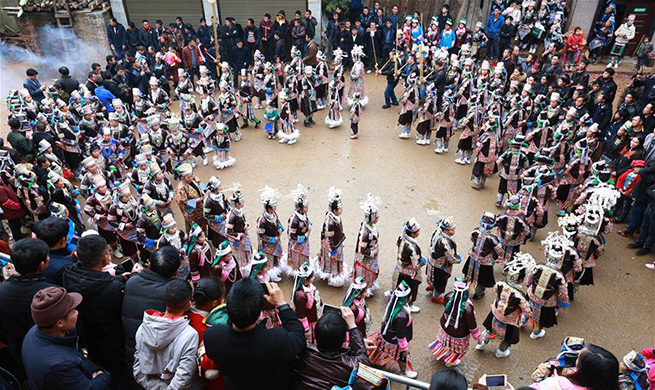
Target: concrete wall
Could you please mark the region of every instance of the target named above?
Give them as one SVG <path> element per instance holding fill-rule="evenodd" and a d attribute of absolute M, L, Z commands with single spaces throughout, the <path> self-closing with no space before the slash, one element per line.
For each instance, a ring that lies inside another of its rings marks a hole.
<path fill-rule="evenodd" d="M 123 0 L 110 0 L 111 12 L 114 18 L 126 28 L 127 28 L 128 24 L 127 14 L 125 9 L 125 5 Z"/>
<path fill-rule="evenodd" d="M 593 29 L 594 17 L 599 4 L 600 0 L 575 0 L 572 5 L 571 12 L 571 19 L 569 25 L 569 29 L 579 26 L 584 32 L 586 37 L 588 38 Z"/>
<path fill-rule="evenodd" d="M 97 10 L 95 11 L 72 11 L 73 25 L 73 30 L 78 37 L 86 42 L 105 47 L 107 52 L 110 53 L 106 29 L 111 15 L 108 10 L 104 11 Z M 105 58 L 100 58 L 98 62 L 102 62 Z"/>

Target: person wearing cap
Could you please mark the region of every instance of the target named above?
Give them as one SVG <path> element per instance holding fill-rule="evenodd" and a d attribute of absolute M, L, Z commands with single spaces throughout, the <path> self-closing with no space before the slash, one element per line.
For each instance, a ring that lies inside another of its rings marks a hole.
<path fill-rule="evenodd" d="M 401 374 L 413 379 L 417 377 L 418 374 L 409 360 L 410 356 L 410 343 L 413 337 L 413 322 L 411 306 L 410 302 L 411 298 L 412 290 L 408 284 L 404 281 L 399 281 L 398 285 L 389 295 L 389 299 L 382 320 L 380 331 L 375 333 L 371 336 L 375 341 L 375 349 L 369 352 L 370 364 L 383 366 L 386 370 L 398 369 Z"/>
<path fill-rule="evenodd" d="M 454 289 L 442 298 L 445 307 L 443 315 L 441 316 L 439 332 L 436 338 L 428 347 L 437 360 L 442 362 L 448 367 L 455 367 L 460 364 L 468 349 L 469 345 L 469 338 L 472 337 L 479 343 L 482 339 L 482 334 L 477 324 L 475 316 L 475 309 L 471 300 L 468 299 L 469 293 L 469 286 L 465 278 L 455 278 Z"/>
<path fill-rule="evenodd" d="M 36 102 L 41 103 L 42 100 L 46 98 L 44 92 L 47 86 L 42 86 L 37 78 L 38 73 L 34 68 L 29 68 L 26 72 L 26 78 L 23 84 L 23 88 L 27 89 L 30 95 Z"/>
<path fill-rule="evenodd" d="M 610 51 L 610 59 L 608 67 L 618 68 L 619 64 L 620 64 L 625 53 L 626 45 L 636 36 L 636 28 L 634 24 L 636 18 L 636 14 L 630 14 L 624 23 L 619 26 L 614 33 L 615 41 Z"/>
<path fill-rule="evenodd" d="M 78 337 L 72 334 L 76 327 L 78 315 L 76 308 L 82 301 L 82 296 L 77 293 L 67 293 L 65 289 L 60 287 L 47 287 L 37 292 L 32 299 L 31 308 L 32 317 L 35 323 L 25 337 L 22 348 L 22 356 L 29 387 L 34 390 L 67 389 L 109 389 L 111 381 L 111 375 L 88 358 L 78 348 Z"/>
<path fill-rule="evenodd" d="M 204 230 L 207 223 L 203 215 L 203 211 L 202 202 L 205 195 L 204 185 L 202 185 L 199 178 L 193 174 L 193 169 L 191 165 L 187 163 L 183 163 L 174 170 L 182 177 L 176 189 L 174 199 L 183 212 L 187 230 L 196 223 Z"/>
<path fill-rule="evenodd" d="M 166 287 L 165 299 L 166 311 L 162 312 L 150 309 L 145 311 L 143 321 L 136 334 L 136 348 L 133 369 L 134 378 L 139 385 L 146 389 L 185 388 L 200 388 L 200 379 L 197 373 L 197 365 L 199 336 L 195 329 L 191 326 L 188 317 L 184 315 L 191 308 L 192 289 L 187 281 L 176 279 L 169 282 Z"/>
<path fill-rule="evenodd" d="M 45 280 L 43 273 L 49 262 L 49 249 L 47 244 L 40 240 L 31 238 L 16 239 L 16 241 L 12 248 L 11 261 L 17 273 L 0 284 L 0 297 L 3 303 L 0 307 L 0 340 L 7 348 L 11 363 L 7 362 L 6 368 L 21 380 L 26 379 L 21 355 L 21 347 L 25 336 L 34 324 L 30 310 L 31 299 L 37 291 L 54 285 Z"/>
<path fill-rule="evenodd" d="M 370 365 L 364 341 L 365 333 L 356 326 L 356 315 L 346 306 L 341 306 L 338 312 L 327 312 L 316 322 L 316 345 L 308 344 L 306 350 L 294 367 L 294 373 L 298 380 L 300 388 L 315 388 L 326 389 L 332 387 L 344 386 L 349 389 L 349 383 L 357 389 L 363 389 L 370 390 L 376 387 L 372 384 L 357 379 L 357 385 L 352 384 L 351 373 L 359 368 L 359 364 Z M 347 349 L 342 348 L 346 338 L 349 340 Z"/>

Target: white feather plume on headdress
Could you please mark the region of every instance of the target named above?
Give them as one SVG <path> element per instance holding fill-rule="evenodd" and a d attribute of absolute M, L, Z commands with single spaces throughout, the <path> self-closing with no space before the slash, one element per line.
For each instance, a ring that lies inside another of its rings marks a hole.
<path fill-rule="evenodd" d="M 286 198 L 291 198 L 293 199 L 295 204 L 298 205 L 298 204 L 307 205 L 308 203 L 307 195 L 307 191 L 305 187 L 301 184 L 298 184 L 296 188 L 291 191 L 290 194 L 285 197 Z"/>
<path fill-rule="evenodd" d="M 361 58 L 361 57 L 365 56 L 363 49 L 363 46 L 354 44 L 353 48 L 351 51 L 351 55 L 353 58 L 357 57 Z"/>
<path fill-rule="evenodd" d="M 559 217 L 558 222 L 558 226 L 563 229 L 564 229 L 569 226 L 576 225 L 576 226 L 582 223 L 583 219 L 582 216 L 571 213 L 568 213 L 563 216 Z"/>
<path fill-rule="evenodd" d="M 368 192 L 366 200 L 360 202 L 360 208 L 364 211 L 366 215 L 377 213 L 380 205 L 381 205 L 381 200 L 378 196 L 374 196 Z"/>
<path fill-rule="evenodd" d="M 592 191 L 592 192 L 588 199 L 589 204 L 597 205 L 601 207 L 606 211 L 612 209 L 620 197 L 620 192 L 611 187 L 601 186 Z"/>
<path fill-rule="evenodd" d="M 575 243 L 568 238 L 557 231 L 553 231 L 548 233 L 547 237 L 543 241 L 542 239 L 541 243 L 547 251 L 551 247 L 556 246 L 560 246 L 564 249 L 568 247 L 573 247 Z"/>
<path fill-rule="evenodd" d="M 260 197 L 260 201 L 263 205 L 267 206 L 275 206 L 280 198 L 281 196 L 280 192 L 276 189 L 266 185 L 261 191 Z"/>
<path fill-rule="evenodd" d="M 506 263 L 507 277 L 509 281 L 513 282 L 518 283 L 518 278 L 521 272 L 521 271 L 525 270 L 525 275 L 527 275 L 532 272 L 532 271 L 536 265 L 536 262 L 533 256 L 528 253 L 519 252 L 514 255 L 512 260 Z"/>

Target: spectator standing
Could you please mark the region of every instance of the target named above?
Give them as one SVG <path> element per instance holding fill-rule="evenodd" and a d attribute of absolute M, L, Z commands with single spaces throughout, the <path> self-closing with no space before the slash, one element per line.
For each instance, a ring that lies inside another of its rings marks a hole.
<path fill-rule="evenodd" d="M 499 55 L 499 40 L 501 28 L 505 24 L 504 17 L 502 16 L 499 8 L 495 8 L 492 15 L 488 18 L 487 23 L 485 29 L 485 33 L 488 39 L 488 47 L 489 49 L 487 55 L 488 59 L 498 59 Z"/>
<path fill-rule="evenodd" d="M 348 2 L 349 14 L 349 20 L 354 24 L 356 20 L 358 20 L 363 10 L 363 4 L 362 0 L 351 0 Z"/>
<path fill-rule="evenodd" d="M 513 20 L 511 16 L 505 16 L 504 24 L 502 26 L 499 33 L 499 52 L 502 53 L 506 50 L 510 48 L 510 43 L 514 38 L 516 34 L 516 27 L 513 23 Z"/>
<path fill-rule="evenodd" d="M 318 44 L 314 41 L 310 35 L 305 35 L 306 45 L 306 54 L 303 60 L 304 65 L 312 66 L 314 70 L 315 70 L 318 63 L 317 56 L 319 49 Z"/>
<path fill-rule="evenodd" d="M 270 14 L 266 13 L 262 19 L 259 24 L 260 50 L 264 55 L 267 61 L 271 61 L 273 58 L 274 47 L 273 36 L 273 27 L 274 25 L 272 20 Z"/>
<path fill-rule="evenodd" d="M 625 23 L 621 24 L 614 34 L 615 36 L 615 42 L 610 53 L 610 59 L 608 67 L 612 67 L 617 68 L 621 62 L 624 55 L 627 44 L 635 37 L 636 31 L 634 24 L 636 17 L 634 14 L 630 14 Z"/>
<path fill-rule="evenodd" d="M 113 17 L 109 19 L 109 23 L 107 27 L 107 34 L 110 47 L 112 51 L 117 58 L 122 59 L 124 54 L 127 50 L 127 38 L 126 31 L 123 25 L 119 23 Z"/>
<path fill-rule="evenodd" d="M 205 332 L 204 341 L 208 356 L 215 362 L 218 368 L 226 377 L 226 390 L 244 390 L 265 388 L 273 390 L 290 388 L 292 381 L 292 362 L 305 348 L 306 344 L 303 326 L 297 318 L 293 310 L 286 302 L 282 292 L 276 283 L 266 283 L 268 294 L 264 294 L 262 283 L 250 278 L 244 278 L 234 284 L 227 297 L 227 310 L 231 323 L 227 325 L 215 325 Z M 265 322 L 257 323 L 262 309 L 263 298 L 277 308 L 282 325 L 278 328 L 267 329 Z M 257 367 L 258 375 L 252 375 L 251 367 Z"/>
<path fill-rule="evenodd" d="M 139 44 L 147 49 L 147 48 L 151 47 L 156 47 L 156 36 L 155 32 L 151 27 L 148 20 L 144 19 L 142 22 L 142 27 L 139 31 L 138 36 L 139 34 Z"/>
<path fill-rule="evenodd" d="M 208 48 L 212 46 L 214 38 L 213 26 L 208 26 L 206 20 L 204 17 L 200 19 L 200 25 L 197 30 L 197 35 L 201 42 L 204 47 Z"/>
<path fill-rule="evenodd" d="M 78 90 L 79 86 L 79 81 L 78 81 L 70 76 L 69 68 L 62 66 L 58 70 L 60 77 L 56 82 L 61 84 L 62 88 L 70 95 L 74 91 Z"/>
<path fill-rule="evenodd" d="M 88 73 L 88 78 L 86 84 L 85 84 L 90 93 L 95 94 L 95 89 L 100 85 L 102 80 L 100 75 L 97 73 L 92 71 Z"/>
<path fill-rule="evenodd" d="M 252 62 L 253 58 L 249 50 L 244 46 L 244 42 L 240 39 L 236 44 L 231 50 L 230 57 L 233 67 L 234 75 L 233 80 L 234 78 L 235 88 L 239 85 L 240 76 L 241 69 L 247 69 Z"/>
<path fill-rule="evenodd" d="M 157 50 L 164 51 L 166 50 L 166 47 L 160 46 L 160 38 L 166 34 L 166 30 L 164 26 L 163 25 L 163 21 L 161 20 L 156 20 L 155 24 L 155 28 L 153 32 L 155 40 L 155 44 L 154 48 Z"/>
<path fill-rule="evenodd" d="M 134 22 L 129 22 L 128 27 L 126 31 L 126 44 L 128 52 L 133 56 L 136 51 L 136 49 L 140 42 L 139 35 L 139 31 L 136 26 Z"/>
<path fill-rule="evenodd" d="M 33 227 L 33 231 L 38 239 L 42 240 L 50 247 L 49 255 L 50 261 L 43 273 L 47 282 L 62 286 L 63 284 L 63 278 L 64 270 L 73 265 L 73 261 L 67 248 L 67 243 L 69 227 L 66 222 L 56 217 L 48 217 L 47 219 L 41 220 L 35 223 Z"/>
<path fill-rule="evenodd" d="M 199 73 L 199 69 L 200 65 L 204 65 L 204 59 L 199 49 L 195 40 L 190 40 L 188 44 L 182 51 L 182 58 L 184 66 L 189 76 L 188 76 L 193 83 L 193 75 L 200 77 Z"/>
<path fill-rule="evenodd" d="M 249 56 L 252 57 L 255 51 L 259 45 L 259 30 L 254 23 L 254 19 L 249 18 L 246 26 L 244 30 L 244 40 L 245 46 L 249 52 Z"/>
<path fill-rule="evenodd" d="M 184 315 L 191 307 L 192 288 L 187 281 L 176 279 L 167 283 L 165 297 L 166 311 L 147 310 L 144 315 L 144 319 L 136 334 L 136 349 L 133 370 L 136 381 L 145 389 L 176 389 L 199 388 L 199 380 L 196 363 L 199 337 L 197 332 L 190 326 L 189 319 Z"/>
<path fill-rule="evenodd" d="M 613 68 L 607 67 L 603 72 L 600 79 L 602 83 L 601 90 L 607 94 L 607 99 L 609 104 L 611 105 L 615 98 L 617 90 L 617 85 L 613 78 L 615 72 Z"/>
<path fill-rule="evenodd" d="M 23 88 L 27 89 L 30 95 L 33 99 L 39 103 L 45 98 L 44 91 L 46 87 L 41 85 L 37 77 L 38 73 L 35 69 L 29 67 L 26 71 L 26 78 L 23 84 Z"/>
<path fill-rule="evenodd" d="M 2 175 L 0 178 L 0 207 L 2 211 L 0 219 L 7 220 L 10 229 L 15 243 L 25 237 L 21 230 L 22 224 L 21 219 L 25 217 L 27 211 L 17 196 L 13 187 L 9 183 L 8 176 Z"/>
<path fill-rule="evenodd" d="M 76 307 L 82 302 L 82 295 L 75 293 L 67 293 L 65 289 L 60 287 L 48 287 L 37 292 L 34 296 L 31 303 L 31 314 L 35 324 L 28 332 L 24 340 L 22 348 L 22 356 L 29 387 L 33 390 L 83 390 L 87 389 L 100 390 L 109 389 L 111 379 L 110 375 L 84 355 L 78 348 L 78 337 L 71 333 L 75 330 L 78 314 Z"/>
<path fill-rule="evenodd" d="M 295 45 L 297 49 L 301 51 L 303 57 L 305 53 L 305 40 L 306 32 L 305 28 L 300 19 L 293 19 L 293 26 L 291 30 L 291 34 L 293 45 Z"/>
<path fill-rule="evenodd" d="M 311 10 L 307 9 L 305 12 L 304 19 L 306 31 L 306 34 L 312 38 L 313 39 L 315 38 L 316 28 L 318 24 L 317 20 L 312 14 Z"/>
<path fill-rule="evenodd" d="M 23 367 L 21 349 L 24 337 L 34 324 L 30 308 L 33 296 L 40 290 L 52 286 L 45 279 L 43 272 L 48 264 L 48 255 L 49 249 L 46 243 L 38 239 L 28 238 L 16 242 L 12 248 L 11 259 L 17 273 L 8 280 L 0 284 L 0 299 L 3 303 L 0 307 L 0 340 L 6 347 L 13 362 L 12 366 L 7 367 L 18 379 L 22 380 L 26 379 Z"/>
<path fill-rule="evenodd" d="M 167 246 L 157 250 L 150 255 L 148 268 L 129 278 L 126 283 L 122 309 L 122 321 L 125 338 L 126 360 L 130 368 L 134 362 L 135 344 L 136 333 L 143 320 L 144 312 L 149 309 L 163 312 L 166 308 L 164 300 L 167 282 L 176 276 L 181 263 L 179 253 L 173 246 Z"/>
<path fill-rule="evenodd" d="M 328 389 L 332 386 L 347 386 L 352 371 L 357 368 L 360 363 L 370 365 L 362 333 L 356 326 L 354 315 L 350 308 L 341 307 L 341 316 L 333 312 L 324 313 L 318 321 L 315 328 L 316 344 L 309 344 L 294 367 L 294 371 L 298 379 L 297 390 L 312 389 Z M 358 383 L 354 389 L 373 389 L 372 385 L 363 385 Z M 346 339 L 346 333 L 349 341 L 347 350 L 342 348 Z"/>
<path fill-rule="evenodd" d="M 332 53 L 335 47 L 335 38 L 338 31 L 338 23 L 339 25 L 338 16 L 339 16 L 336 12 L 332 13 L 332 18 L 328 21 L 323 37 L 325 43 L 326 49 L 326 54 L 330 63 L 333 59 Z"/>
<path fill-rule="evenodd" d="M 75 252 L 77 263 L 64 271 L 63 284 L 67 291 L 78 293 L 84 298 L 78 307 L 79 314 L 77 327 L 80 338 L 81 344 L 87 348 L 89 358 L 103 367 L 112 375 L 112 388 L 120 388 L 124 382 L 126 373 L 124 361 L 125 351 L 125 340 L 121 318 L 121 314 L 125 284 L 122 276 L 113 277 L 102 269 L 111 264 L 112 252 L 105 239 L 97 234 L 90 234 L 80 239 Z"/>
<path fill-rule="evenodd" d="M 443 31 L 445 28 L 447 21 L 450 20 L 452 25 L 453 20 L 452 16 L 449 12 L 450 8 L 448 4 L 444 4 L 439 15 L 437 15 L 437 20 L 439 31 Z"/>

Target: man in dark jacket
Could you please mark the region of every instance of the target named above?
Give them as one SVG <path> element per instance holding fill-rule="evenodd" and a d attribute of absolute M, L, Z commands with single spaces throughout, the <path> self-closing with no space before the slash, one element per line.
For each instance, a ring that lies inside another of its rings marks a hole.
<path fill-rule="evenodd" d="M 74 264 L 67 248 L 67 238 L 69 227 L 66 222 L 56 217 L 50 217 L 35 223 L 32 229 L 38 239 L 42 240 L 49 246 L 50 250 L 49 256 L 50 260 L 48 265 L 43 273 L 47 282 L 62 286 L 62 281 L 64 270 Z"/>
<path fill-rule="evenodd" d="M 127 43 L 126 30 L 122 24 L 118 23 L 116 19 L 112 17 L 109 20 L 109 24 L 107 27 L 107 33 L 108 39 L 111 49 L 114 54 L 118 59 L 122 59 L 124 54 L 127 50 Z"/>
<path fill-rule="evenodd" d="M 607 67 L 603 72 L 600 79 L 602 82 L 601 90 L 607 94 L 607 102 L 611 105 L 613 102 L 616 95 L 617 89 L 617 85 L 613 78 L 614 73 L 615 73 L 614 69 Z"/>
<path fill-rule="evenodd" d="M 592 118 L 593 122 L 598 124 L 599 130 L 599 135 L 600 139 L 603 139 L 605 133 L 611 121 L 612 117 L 612 108 L 608 101 L 607 94 L 603 92 L 599 96 L 598 101 L 596 105 L 593 110 Z"/>
<path fill-rule="evenodd" d="M 262 389 L 279 390 L 292 388 L 292 363 L 298 355 L 302 353 L 306 346 L 303 326 L 287 303 L 280 288 L 274 283 L 266 283 L 268 294 L 264 294 L 262 284 L 252 278 L 245 278 L 236 282 L 232 287 L 227 297 L 227 310 L 231 322 L 227 325 L 216 325 L 209 328 L 204 334 L 204 342 L 208 356 L 215 362 L 219 371 L 226 376 L 226 390 L 239 390 Z M 267 329 L 265 322 L 257 323 L 264 299 L 278 309 L 282 324 L 280 328 Z M 252 375 L 252 367 L 257 367 L 257 375 Z"/>
<path fill-rule="evenodd" d="M 512 23 L 514 19 L 510 16 L 506 16 L 504 23 L 501 28 L 499 34 L 499 53 L 502 54 L 506 49 L 510 48 L 510 44 L 511 40 L 515 38 L 516 32 L 516 26 Z"/>
<path fill-rule="evenodd" d="M 239 76 L 242 69 L 247 69 L 249 65 L 252 61 L 252 57 L 250 51 L 244 46 L 244 42 L 240 39 L 235 46 L 231 49 L 230 58 L 233 66 L 234 74 L 234 78 L 235 88 L 239 85 L 240 80 Z"/>
<path fill-rule="evenodd" d="M 582 59 L 578 64 L 577 69 L 572 73 L 571 78 L 572 86 L 581 86 L 587 89 L 589 82 L 590 76 L 588 70 L 587 72 L 587 67 L 590 61 L 586 59 Z"/>
<path fill-rule="evenodd" d="M 130 368 L 134 362 L 135 344 L 136 333 L 143 320 L 144 310 L 152 309 L 163 312 L 166 308 L 164 302 L 165 291 L 167 282 L 176 275 L 181 262 L 178 251 L 171 246 L 166 246 L 155 251 L 149 258 L 149 268 L 129 278 L 125 285 L 125 290 L 122 309 L 122 324 L 124 328 L 126 360 Z"/>
<path fill-rule="evenodd" d="M 214 38 L 213 26 L 207 25 L 206 19 L 204 17 L 200 19 L 200 25 L 197 30 L 197 35 L 204 47 L 208 47 L 212 46 L 212 42 Z"/>
<path fill-rule="evenodd" d="M 318 63 L 317 56 L 319 49 L 318 44 L 307 34 L 305 38 L 306 42 L 306 51 L 305 56 L 303 59 L 303 64 L 311 66 L 315 69 Z"/>
<path fill-rule="evenodd" d="M 254 19 L 249 18 L 246 26 L 244 30 L 244 45 L 248 50 L 252 58 L 255 51 L 259 45 L 259 29 L 254 23 Z"/>
<path fill-rule="evenodd" d="M 126 31 L 126 40 L 127 50 L 130 54 L 134 55 L 136 51 L 137 46 L 139 46 L 139 31 L 136 26 L 133 22 L 129 22 L 128 27 Z"/>
<path fill-rule="evenodd" d="M 63 89 L 70 95 L 71 93 L 79 88 L 79 81 L 71 77 L 69 70 L 66 66 L 63 66 L 58 69 L 58 71 L 61 77 L 56 82 L 61 84 Z"/>
<path fill-rule="evenodd" d="M 22 357 L 30 389 L 35 390 L 65 389 L 70 390 L 100 390 L 109 389 L 111 379 L 110 375 L 84 355 L 78 348 L 78 337 L 71 333 L 75 330 L 78 314 L 76 307 L 82 302 L 82 295 L 75 293 L 67 293 L 65 289 L 60 287 L 48 287 L 37 292 L 31 302 L 31 314 L 35 324 L 27 333 L 22 346 Z"/>
<path fill-rule="evenodd" d="M 34 324 L 31 314 L 30 307 L 33 297 L 37 291 L 53 285 L 45 281 L 43 273 L 48 264 L 48 255 L 49 249 L 46 243 L 37 239 L 27 238 L 16 242 L 12 248 L 11 261 L 19 274 L 14 275 L 8 280 L 0 284 L 0 302 L 4 302 L 0 306 L 0 342 L 6 345 L 13 364 L 6 368 L 22 381 L 26 378 L 23 368 L 21 350 L 24 337 Z"/>
<path fill-rule="evenodd" d="M 641 226 L 647 208 L 651 200 L 648 193 L 648 189 L 655 183 L 655 161 L 649 161 L 647 166 L 641 169 L 639 173 L 641 179 L 635 186 L 630 194 L 633 201 L 630 211 L 629 223 L 626 230 L 617 233 L 628 238 L 633 237 L 634 232 Z M 628 245 L 628 248 L 635 249 L 639 249 L 643 247 L 643 242 L 636 241 Z M 645 146 L 648 153 L 650 144 L 646 141 Z"/>
<path fill-rule="evenodd" d="M 38 72 L 32 68 L 28 68 L 26 71 L 26 78 L 23 84 L 23 88 L 27 89 L 31 97 L 36 101 L 40 103 L 45 97 L 44 92 L 46 86 L 42 86 L 37 78 Z"/>
<path fill-rule="evenodd" d="M 32 142 L 25 136 L 25 131 L 22 127 L 19 118 L 9 118 L 8 124 L 10 128 L 10 132 L 7 136 L 7 140 L 14 149 L 24 158 L 26 162 L 31 162 L 34 158 L 34 148 Z"/>
<path fill-rule="evenodd" d="M 123 328 L 121 318 L 124 290 L 125 284 L 122 276 L 114 277 L 102 269 L 111 263 L 111 251 L 105 239 L 97 234 L 90 234 L 80 239 L 75 252 L 77 263 L 64 271 L 63 280 L 63 286 L 70 292 L 77 292 L 84 298 L 78 308 L 79 314 L 77 326 L 81 344 L 88 349 L 89 358 L 109 371 L 113 380 L 113 387 L 120 388 L 117 381 L 126 374 L 124 359 L 125 349 Z"/>
<path fill-rule="evenodd" d="M 333 386 L 347 386 L 351 373 L 360 363 L 368 365 L 370 364 L 365 345 L 363 335 L 356 325 L 354 315 L 350 308 L 341 307 L 341 316 L 333 312 L 325 313 L 318 321 L 315 328 L 316 336 L 316 345 L 308 344 L 307 348 L 295 365 L 294 370 L 301 388 L 329 389 Z M 341 349 L 346 338 L 346 332 L 349 336 L 349 349 Z M 375 388 L 372 385 L 368 386 L 356 384 L 355 389 Z"/>
<path fill-rule="evenodd" d="M 316 18 L 312 16 L 312 14 L 311 10 L 307 9 L 305 12 L 305 16 L 304 20 L 306 27 L 306 34 L 312 38 L 313 39 L 315 38 L 316 28 L 316 27 L 318 23 Z"/>
<path fill-rule="evenodd" d="M 151 27 L 148 20 L 144 19 L 142 22 L 142 27 L 139 31 L 139 45 L 143 46 L 147 48 L 151 46 L 156 47 L 156 36 L 155 32 Z"/>
<path fill-rule="evenodd" d="M 387 85 L 384 92 L 385 103 L 382 107 L 384 110 L 392 106 L 390 105 L 398 105 L 398 100 L 395 94 L 394 89 L 398 83 L 398 79 L 395 74 L 395 70 L 396 52 L 391 50 L 389 61 L 379 70 L 375 73 L 387 76 L 386 77 Z M 391 23 L 388 20 L 387 23 Z"/>

